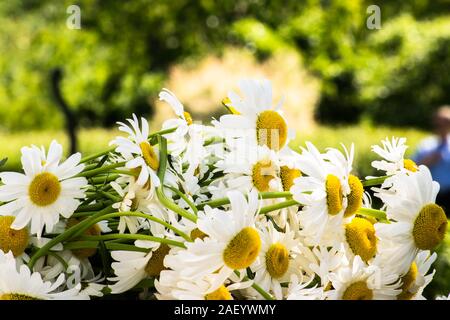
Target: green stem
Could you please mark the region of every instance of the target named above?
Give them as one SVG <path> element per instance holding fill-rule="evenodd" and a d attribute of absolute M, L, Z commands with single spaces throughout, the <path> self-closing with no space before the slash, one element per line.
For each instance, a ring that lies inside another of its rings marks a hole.
<path fill-rule="evenodd" d="M 221 198 L 204 202 L 198 205 L 197 204 L 197 208 L 201 210 L 202 209 L 207 205 L 211 207 L 217 207 L 229 204 L 230 202 L 229 198 L 225 197 Z M 259 199 L 265 199 L 284 198 L 288 198 L 292 196 L 293 195 L 289 192 L 285 191 L 281 192 L 263 192 L 259 193 Z"/>
<path fill-rule="evenodd" d="M 160 161 L 158 170 L 157 174 L 160 180 L 160 186 L 156 190 L 156 194 L 159 200 L 165 207 L 186 218 L 194 222 L 197 220 L 197 216 L 178 206 L 175 203 L 168 199 L 164 193 L 164 178 L 165 172 L 167 168 L 167 142 L 164 137 L 158 136 L 159 148 L 160 154 L 159 161 Z"/>
<path fill-rule="evenodd" d="M 76 177 L 90 177 L 95 176 L 99 174 L 107 171 L 111 169 L 115 169 L 115 168 L 123 166 L 126 162 L 120 162 L 105 166 L 95 169 L 79 173 Z"/>
<path fill-rule="evenodd" d="M 44 255 L 52 248 L 59 243 L 63 242 L 77 232 L 81 228 L 86 224 L 89 224 L 90 221 L 94 220 L 98 217 L 107 214 L 111 209 L 111 207 L 108 207 L 98 212 L 92 216 L 73 226 L 57 236 L 51 240 L 39 249 L 31 258 L 28 264 L 30 270 L 33 270 L 34 265 L 39 258 Z"/>
<path fill-rule="evenodd" d="M 362 183 L 364 187 L 368 187 L 372 186 L 381 185 L 386 179 L 390 177 L 391 176 L 382 176 L 380 177 L 379 177 L 362 181 Z"/>
<path fill-rule="evenodd" d="M 192 241 L 190 237 L 186 234 L 177 228 L 170 224 L 160 219 L 150 215 L 139 212 L 116 212 L 114 213 L 110 213 L 97 218 L 91 221 L 90 225 L 86 226 L 78 231 L 74 236 L 82 234 L 86 230 L 91 226 L 101 221 L 118 217 L 126 216 L 130 216 L 141 217 L 153 221 L 162 225 L 173 231 L 182 237 L 187 241 Z"/>
<path fill-rule="evenodd" d="M 87 156 L 82 158 L 80 162 L 80 163 L 84 163 L 89 161 L 92 160 L 96 159 L 113 151 L 114 151 L 116 147 L 114 146 L 103 151 Z"/>
<path fill-rule="evenodd" d="M 273 211 L 278 210 L 296 205 L 299 206 L 300 204 L 296 201 L 292 199 L 284 202 L 279 203 L 271 205 L 261 208 L 259 214 L 266 214 L 269 212 Z"/>
<path fill-rule="evenodd" d="M 104 202 L 99 202 L 94 204 L 81 206 L 76 210 L 77 214 L 79 212 L 88 212 L 101 210 L 110 205 L 111 203 L 111 201 L 108 201 Z"/>
<path fill-rule="evenodd" d="M 81 241 L 103 241 L 117 239 L 138 240 L 142 240 L 155 242 L 162 243 L 173 246 L 176 246 L 182 248 L 186 248 L 184 244 L 178 241 L 162 238 L 147 235 L 139 234 L 106 234 L 108 235 L 88 236 L 88 235 L 77 238 Z"/>
<path fill-rule="evenodd" d="M 184 200 L 189 206 L 193 211 L 196 215 L 198 212 L 198 210 L 193 202 L 184 194 L 179 190 L 175 188 L 170 186 L 165 186 L 171 190 Z"/>
<path fill-rule="evenodd" d="M 380 221 L 381 222 L 386 223 L 390 223 L 388 219 L 385 211 L 368 208 L 361 208 L 356 212 L 359 214 L 365 216 L 373 217 Z"/>
<path fill-rule="evenodd" d="M 259 284 L 253 283 L 252 285 L 252 289 L 253 288 L 259 293 L 267 300 L 275 300 L 272 295 L 267 292 L 258 285 Z M 240 274 L 239 271 L 235 270 L 234 272 L 239 278 Z M 243 279 L 243 281 L 247 281 L 250 280 L 246 275 Z"/>

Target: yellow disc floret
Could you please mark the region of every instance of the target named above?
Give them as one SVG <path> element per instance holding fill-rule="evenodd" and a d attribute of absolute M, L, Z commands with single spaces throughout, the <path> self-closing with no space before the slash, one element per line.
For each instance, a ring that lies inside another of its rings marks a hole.
<path fill-rule="evenodd" d="M 193 124 L 193 120 L 191 115 L 190 113 L 185 111 L 183 114 L 185 119 L 186 123 L 189 125 Z"/>
<path fill-rule="evenodd" d="M 258 255 L 261 247 L 261 242 L 260 237 L 258 233 L 255 228 L 247 227 L 243 229 L 229 242 L 224 251 L 223 256 L 224 261 L 227 266 L 235 270 L 244 269 L 251 265 L 254 262 Z"/>
<path fill-rule="evenodd" d="M 205 295 L 205 300 L 232 300 L 232 297 L 228 289 L 223 285 L 221 285 L 218 289 L 210 293 Z"/>
<path fill-rule="evenodd" d="M 349 175 L 348 181 L 350 188 L 350 193 L 347 197 L 348 204 L 344 214 L 345 218 L 346 217 L 352 216 L 354 214 L 361 208 L 363 200 L 364 189 L 362 184 L 359 178 L 353 175 Z"/>
<path fill-rule="evenodd" d="M 405 159 L 403 160 L 404 168 L 412 172 L 416 172 L 418 170 L 418 166 L 417 165 L 413 160 L 409 159 Z"/>
<path fill-rule="evenodd" d="M 415 262 L 413 262 L 410 267 L 409 271 L 402 277 L 402 285 L 400 289 L 402 289 L 402 291 L 397 297 L 398 300 L 409 300 L 413 298 L 415 294 L 415 293 L 409 291 L 413 286 L 416 280 L 418 274 L 418 270 L 417 266 Z"/>
<path fill-rule="evenodd" d="M 353 283 L 349 285 L 343 294 L 342 299 L 345 300 L 372 300 L 373 298 L 373 292 L 372 290 L 368 288 L 367 283 L 364 281 L 359 281 Z"/>
<path fill-rule="evenodd" d="M 201 229 L 196 228 L 191 231 L 190 236 L 191 239 L 194 240 L 198 238 L 202 240 L 206 237 L 209 236 L 200 230 Z"/>
<path fill-rule="evenodd" d="M 16 217 L 10 216 L 0 216 L 0 249 L 6 253 L 11 251 L 15 257 L 20 256 L 25 250 L 28 244 L 29 236 L 28 230 L 25 228 L 18 230 L 12 229 L 11 225 Z"/>
<path fill-rule="evenodd" d="M 35 176 L 31 182 L 29 186 L 28 192 L 30 199 L 35 205 L 40 206 L 47 206 L 53 204 L 58 198 L 60 194 L 61 190 L 61 185 L 59 179 L 53 174 L 48 172 L 44 172 Z"/>
<path fill-rule="evenodd" d="M 158 277 L 161 272 L 167 268 L 164 265 L 164 259 L 170 251 L 170 247 L 166 244 L 161 244 L 157 250 L 152 253 L 152 255 L 145 268 L 146 273 L 150 276 L 156 277 L 157 275 Z"/>
<path fill-rule="evenodd" d="M 268 272 L 272 278 L 281 278 L 285 274 L 288 269 L 289 265 L 289 252 L 285 246 L 279 243 L 273 243 L 270 247 L 265 256 L 266 268 Z"/>
<path fill-rule="evenodd" d="M 271 161 L 260 161 L 253 165 L 252 172 L 252 180 L 253 184 L 260 192 L 264 192 L 269 190 L 269 184 L 272 179 L 276 176 L 276 173 L 273 165 Z"/>
<path fill-rule="evenodd" d="M 267 145 L 270 149 L 275 150 L 280 150 L 285 144 L 287 140 L 287 135 L 288 131 L 286 122 L 283 118 L 278 112 L 270 110 L 262 111 L 258 116 L 256 125 L 258 144 L 261 145 Z"/>
<path fill-rule="evenodd" d="M 139 144 L 142 154 L 146 164 L 151 168 L 156 171 L 159 167 L 159 161 L 157 155 L 152 147 L 149 142 L 145 141 Z"/>
<path fill-rule="evenodd" d="M 437 246 L 440 242 L 441 243 L 445 236 L 447 225 L 447 219 L 444 210 L 439 206 L 433 203 L 424 206 L 419 213 L 414 223 L 413 231 L 413 235 L 416 246 L 420 249 L 425 250 L 430 250 Z"/>
<path fill-rule="evenodd" d="M 297 169 L 294 168 L 292 169 L 287 166 L 281 166 L 280 171 L 280 176 L 284 192 L 285 191 L 289 191 L 293 184 L 295 179 L 301 176 L 301 171 Z"/>
<path fill-rule="evenodd" d="M 337 215 L 342 210 L 343 206 L 343 196 L 342 187 L 340 181 L 335 175 L 329 174 L 326 179 L 325 185 L 327 197 L 326 198 L 329 215 Z"/>
<path fill-rule="evenodd" d="M 92 256 L 96 253 L 97 249 L 95 248 L 85 248 L 83 249 L 76 249 L 72 250 L 72 253 L 77 257 L 81 259 L 88 258 Z M 97 224 L 91 225 L 88 229 L 83 232 L 83 235 L 92 236 L 97 236 L 101 234 L 101 230 Z M 83 219 L 72 217 L 68 220 L 66 228 L 70 228 L 76 225 L 82 221 Z"/>
<path fill-rule="evenodd" d="M 5 293 L 1 295 L 0 296 L 0 300 L 42 300 L 28 295 L 16 293 Z"/>
<path fill-rule="evenodd" d="M 363 218 L 355 217 L 352 221 L 345 226 L 345 234 L 347 243 L 355 255 L 359 255 L 363 261 L 367 262 L 375 256 L 377 249 L 377 238 L 375 234 L 375 229 L 372 223 L 367 220 Z"/>

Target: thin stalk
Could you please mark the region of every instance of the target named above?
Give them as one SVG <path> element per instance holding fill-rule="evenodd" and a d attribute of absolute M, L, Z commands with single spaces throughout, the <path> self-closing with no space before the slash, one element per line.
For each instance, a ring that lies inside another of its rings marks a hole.
<path fill-rule="evenodd" d="M 259 193 L 259 199 L 266 199 L 283 198 L 287 198 L 292 197 L 292 193 L 285 191 L 281 192 L 263 192 Z M 223 197 L 225 198 L 221 198 L 204 202 L 196 206 L 200 210 L 204 208 L 207 205 L 211 207 L 217 207 L 225 205 L 230 203 L 230 201 L 228 197 Z"/>
<path fill-rule="evenodd" d="M 390 177 L 391 176 L 382 176 L 380 177 L 374 178 L 362 181 L 362 183 L 364 187 L 368 187 L 372 186 L 381 185 L 386 179 Z"/>
<path fill-rule="evenodd" d="M 115 168 L 123 166 L 126 162 L 122 161 L 123 162 L 120 162 L 109 165 L 83 172 L 79 173 L 76 177 L 90 177 L 95 176 L 99 174 L 107 171 L 111 169 L 115 169 Z"/>
<path fill-rule="evenodd" d="M 271 205 L 261 208 L 261 211 L 260 209 L 259 214 L 266 214 L 269 212 L 273 211 L 278 210 L 296 205 L 299 206 L 300 204 L 296 201 L 292 199 L 284 202 L 279 203 Z"/>
<path fill-rule="evenodd" d="M 138 240 L 142 240 L 155 242 L 162 243 L 173 246 L 176 246 L 182 248 L 186 248 L 184 244 L 181 242 L 164 238 L 161 238 L 147 235 L 139 234 L 107 234 L 105 235 L 91 236 L 85 235 L 87 236 L 82 236 L 78 238 L 81 241 L 103 241 L 117 239 Z"/>
<path fill-rule="evenodd" d="M 198 212 L 198 210 L 193 202 L 184 194 L 179 190 L 175 188 L 170 186 L 165 186 L 171 190 L 184 200 L 189 206 L 193 211 L 196 215 Z"/>
<path fill-rule="evenodd" d="M 375 209 L 367 208 L 361 208 L 356 212 L 359 214 L 365 216 L 373 217 L 380 221 L 381 222 L 386 223 L 390 223 L 388 219 L 385 211 Z"/>
<path fill-rule="evenodd" d="M 33 255 L 28 263 L 30 270 L 33 270 L 33 266 L 40 257 L 45 255 L 52 248 L 59 243 L 63 242 L 75 233 L 86 224 L 100 216 L 107 214 L 111 209 L 111 207 L 108 207 L 98 212 L 92 216 L 73 226 L 57 236 L 48 242 L 33 254 Z"/>

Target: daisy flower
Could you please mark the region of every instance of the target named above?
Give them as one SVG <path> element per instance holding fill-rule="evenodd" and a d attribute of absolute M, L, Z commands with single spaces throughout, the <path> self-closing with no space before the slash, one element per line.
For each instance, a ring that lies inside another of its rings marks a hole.
<path fill-rule="evenodd" d="M 310 265 L 311 270 L 320 277 L 321 287 L 327 288 L 330 284 L 330 280 L 329 275 L 336 272 L 342 267 L 346 267 L 349 263 L 345 255 L 344 251 L 341 247 L 337 248 L 333 247 L 329 248 L 322 246 L 318 246 L 311 249 L 316 259 Z"/>
<path fill-rule="evenodd" d="M 334 289 L 326 292 L 329 299 L 334 300 L 393 300 L 402 291 L 399 290 L 400 282 L 397 274 L 388 274 L 376 266 L 367 266 L 357 255 L 350 266 L 341 268 L 335 273 L 331 273 L 330 277 L 333 288 Z"/>
<path fill-rule="evenodd" d="M 376 195 L 385 203 L 387 218 L 396 221 L 389 224 L 375 224 L 377 236 L 383 241 L 382 247 L 384 264 L 398 267 L 398 273 L 403 274 L 408 270 L 419 250 L 431 250 L 441 243 L 445 236 L 447 227 L 447 219 L 444 210 L 434 202 L 439 191 L 439 184 L 432 180 L 431 174 L 428 168 L 424 166 L 420 166 L 418 171 L 413 173 L 399 173 L 386 180 L 381 188 L 374 188 Z"/>
<path fill-rule="evenodd" d="M 282 284 L 288 282 L 292 274 L 302 274 L 304 267 L 296 256 L 295 248 L 299 245 L 299 239 L 296 239 L 294 232 L 288 232 L 283 233 L 276 230 L 271 223 L 266 223 L 266 226 L 259 228 L 262 243 L 260 253 L 258 259 L 249 267 L 255 274 L 254 281 L 267 292 L 272 293 L 276 299 L 282 299 L 283 295 L 282 288 Z M 309 263 L 305 263 L 307 266 Z"/>
<path fill-rule="evenodd" d="M 217 289 L 228 278 L 232 275 L 234 270 L 246 269 L 255 261 L 259 254 L 261 247 L 260 235 L 255 227 L 255 221 L 258 208 L 258 195 L 256 191 L 250 193 L 247 201 L 242 193 L 231 190 L 228 194 L 231 209 L 227 211 L 205 207 L 205 214 L 199 217 L 197 224 L 200 231 L 208 236 L 202 239 L 198 238 L 193 242 L 186 243 L 187 250 L 179 250 L 165 258 L 165 265 L 173 270 L 179 271 L 181 277 L 192 279 L 201 279 L 210 274 L 218 274 L 210 288 L 208 293 Z"/>
<path fill-rule="evenodd" d="M 435 253 L 431 254 L 429 250 L 419 252 L 414 261 L 411 265 L 407 273 L 401 278 L 402 282 L 402 287 L 401 285 L 402 292 L 396 297 L 400 300 L 425 300 L 425 298 L 421 295 L 426 286 L 432 281 L 435 271 L 427 274 L 431 266 L 437 258 L 437 254 Z"/>
<path fill-rule="evenodd" d="M 406 143 L 406 138 L 398 138 L 392 137 L 391 141 L 387 138 L 382 141 L 382 145 L 373 145 L 371 149 L 374 152 L 384 159 L 382 160 L 372 161 L 372 166 L 377 169 L 386 172 L 386 175 L 392 175 L 400 171 L 405 171 L 415 172 L 418 168 L 416 164 L 410 159 L 405 159 L 405 153 L 408 147 L 405 143 Z"/>
<path fill-rule="evenodd" d="M 279 176 L 280 169 L 277 156 L 274 151 L 264 146 L 259 148 L 259 146 L 247 151 L 240 148 L 231 151 L 225 154 L 223 159 L 220 160 L 215 164 L 217 172 L 222 172 L 226 175 L 221 180 L 227 185 L 226 190 L 220 189 L 218 194 L 213 197 L 222 197 L 227 190 L 238 190 L 242 192 L 248 192 L 255 189 L 260 192 L 271 191 L 281 191 L 281 182 Z"/>
<path fill-rule="evenodd" d="M 132 288 L 141 281 L 149 277 L 155 277 L 159 275 L 161 271 L 165 269 L 164 263 L 164 259 L 171 249 L 167 244 L 157 242 L 141 240 L 136 240 L 134 243 L 136 247 L 144 249 L 142 252 L 138 251 L 112 251 L 111 256 L 117 262 L 113 262 L 111 266 L 116 276 L 107 279 L 116 283 L 110 286 L 112 293 L 122 293 Z M 150 231 L 153 236 L 164 238 L 166 233 L 165 227 L 160 224 L 148 221 Z M 166 217 L 160 215 L 161 211 L 154 211 L 152 214 L 159 219 L 166 220 Z"/>
<path fill-rule="evenodd" d="M 245 140 L 244 144 L 256 145 L 254 144 L 264 145 L 273 150 L 281 150 L 286 144 L 291 135 L 288 131 L 287 123 L 282 114 L 281 109 L 281 103 L 275 106 L 273 104 L 271 83 L 267 80 L 249 80 L 239 81 L 239 88 L 243 96 L 239 96 L 236 92 L 229 92 L 226 102 L 228 109 L 232 111 L 232 114 L 220 117 L 220 121 L 214 123 L 217 128 L 226 132 L 226 136 L 232 139 L 236 138 L 240 140 Z M 243 129 L 248 135 L 242 134 Z"/>
<path fill-rule="evenodd" d="M 159 160 L 158 153 L 148 141 L 149 135 L 149 125 L 146 119 L 141 118 L 141 127 L 139 126 L 139 122 L 135 114 L 133 114 L 133 119 L 127 119 L 130 125 L 118 121 L 119 126 L 119 130 L 129 134 L 127 138 L 118 136 L 109 145 L 117 145 L 115 151 L 121 155 L 126 161 L 125 167 L 131 169 L 136 169 L 138 173 L 137 183 L 142 186 L 149 182 L 152 189 L 159 186 L 160 182 L 156 172 L 159 167 Z"/>
<path fill-rule="evenodd" d="M 301 234 L 305 236 L 309 244 L 316 245 L 326 240 L 332 246 L 337 240 L 335 231 L 342 227 L 344 218 L 353 216 L 362 205 L 363 187 L 359 179 L 351 174 L 354 152 L 353 145 L 349 153 L 345 148 L 345 156 L 336 149 L 328 149 L 327 154 L 321 154 L 313 144 L 306 142 L 307 149 L 302 148 L 302 152 L 298 160 L 298 165 L 303 175 L 294 180 L 294 184 L 290 189 L 294 199 L 304 206 L 299 218 L 302 229 Z"/>
<path fill-rule="evenodd" d="M 209 275 L 202 279 L 194 280 L 180 277 L 178 272 L 171 270 L 166 270 L 161 272 L 159 280 L 155 280 L 155 287 L 158 292 L 156 295 L 157 299 L 162 300 L 233 300 L 233 297 L 230 291 L 244 289 L 252 285 L 252 281 L 239 282 L 235 283 L 223 284 L 213 291 L 209 293 L 211 285 L 216 282 L 214 279 L 215 275 Z"/>
<path fill-rule="evenodd" d="M 25 264 L 17 268 L 16 262 L 11 252 L 5 254 L 0 249 L 0 300 L 61 300 L 84 299 L 88 299 L 88 296 L 83 295 L 79 295 L 80 285 L 68 290 L 60 291 L 57 289 L 64 284 L 64 275 L 61 274 L 54 283 L 48 282 L 44 282 L 38 272 L 31 273 L 29 269 Z"/>
<path fill-rule="evenodd" d="M 322 287 L 313 286 L 315 287 L 309 287 L 312 281 L 306 282 L 301 281 L 297 275 L 293 274 L 291 277 L 287 290 L 286 299 L 289 300 L 323 300 L 324 296 L 324 292 Z"/>
<path fill-rule="evenodd" d="M 33 147 L 23 147 L 21 161 L 25 173 L 6 172 L 0 173 L 0 178 L 4 185 L 0 186 L 0 201 L 7 202 L 0 207 L 0 215 L 15 215 L 11 228 L 18 230 L 22 229 L 31 222 L 30 234 L 36 234 L 39 238 L 45 225 L 46 232 L 50 233 L 60 217 L 69 218 L 80 204 L 79 200 L 85 197 L 84 189 L 87 185 L 87 180 L 82 177 L 74 177 L 83 170 L 84 165 L 80 164 L 81 154 L 76 153 L 61 163 L 62 155 L 62 146 L 53 140 L 46 155 L 43 150 Z"/>

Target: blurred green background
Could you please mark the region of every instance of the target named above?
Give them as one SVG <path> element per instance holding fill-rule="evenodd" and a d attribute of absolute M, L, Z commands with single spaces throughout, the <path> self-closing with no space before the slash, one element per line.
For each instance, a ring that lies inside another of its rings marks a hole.
<path fill-rule="evenodd" d="M 310 0 L 164 1 L 136 0 L 132 1 L 98 0 L 9 0 L 0 2 L 0 147 L 0 158 L 10 158 L 3 170 L 20 169 L 20 146 L 32 144 L 48 144 L 53 137 L 67 146 L 65 120 L 52 91 L 51 72 L 57 68 L 64 73 L 59 87 L 62 96 L 78 121 L 79 150 L 90 153 L 104 148 L 115 134 L 114 123 L 130 116 L 133 111 L 150 119 L 155 130 L 171 114 L 170 108 L 157 102 L 157 94 L 162 87 L 167 87 L 176 93 L 196 119 L 204 119 L 224 113 L 219 104 L 239 78 L 265 76 L 273 81 L 276 97 L 285 97 L 285 107 L 291 126 L 299 132 L 294 147 L 309 139 L 321 148 L 354 142 L 357 149 L 356 170 L 360 176 L 374 174 L 369 164 L 374 158 L 369 146 L 388 136 L 406 136 L 414 152 L 414 146 L 428 134 L 432 111 L 440 105 L 450 103 L 450 0 L 380 1 L 345 0 Z M 440 249 L 443 253 L 435 283 L 427 295 L 447 294 L 450 289 L 450 245 Z M 81 29 L 75 30 L 66 27 L 67 7 L 73 3 L 81 7 Z M 368 6 L 373 4 L 381 8 L 381 30 L 369 30 L 366 26 Z"/>

